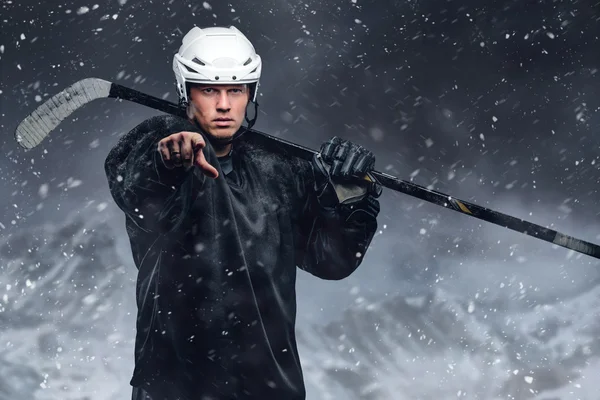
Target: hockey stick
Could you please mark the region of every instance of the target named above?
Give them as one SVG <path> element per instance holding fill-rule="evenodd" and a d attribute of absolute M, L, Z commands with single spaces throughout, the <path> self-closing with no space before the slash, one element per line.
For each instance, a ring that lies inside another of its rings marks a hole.
<path fill-rule="evenodd" d="M 40 144 L 59 123 L 84 105 L 96 99 L 107 98 L 115 98 L 131 101 L 167 113 L 187 119 L 185 109 L 178 105 L 108 81 L 96 78 L 88 78 L 79 81 L 57 94 L 42 104 L 21 122 L 15 132 L 15 138 L 22 147 L 29 150 Z M 600 246 L 561 233 L 554 230 L 455 198 L 408 181 L 404 181 L 387 174 L 375 171 L 372 173 L 385 187 L 426 201 L 524 234 L 600 259 Z M 308 148 L 256 130 L 251 128 L 245 135 L 251 134 L 280 151 L 310 161 L 316 152 Z"/>

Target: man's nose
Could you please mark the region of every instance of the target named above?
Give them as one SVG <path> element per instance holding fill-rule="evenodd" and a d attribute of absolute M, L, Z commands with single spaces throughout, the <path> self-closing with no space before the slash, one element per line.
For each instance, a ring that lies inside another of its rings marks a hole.
<path fill-rule="evenodd" d="M 228 95 L 227 91 L 223 91 L 219 93 L 219 95 L 217 103 L 217 109 L 220 110 L 229 110 L 231 107 L 230 101 Z"/>

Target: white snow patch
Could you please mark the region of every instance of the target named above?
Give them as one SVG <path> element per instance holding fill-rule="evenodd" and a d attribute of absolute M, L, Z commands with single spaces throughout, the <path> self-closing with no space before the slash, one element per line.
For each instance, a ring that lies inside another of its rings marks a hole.
<path fill-rule="evenodd" d="M 467 310 L 469 314 L 473 313 L 475 309 L 475 306 L 473 301 L 470 301 L 468 305 L 468 309 Z"/>
<path fill-rule="evenodd" d="M 380 141 L 384 138 L 384 134 L 382 130 L 374 127 L 370 130 L 370 134 L 372 138 L 376 141 Z"/>
<path fill-rule="evenodd" d="M 47 183 L 40 185 L 40 186 L 38 190 L 38 195 L 43 198 L 46 198 L 48 193 L 49 185 Z"/>

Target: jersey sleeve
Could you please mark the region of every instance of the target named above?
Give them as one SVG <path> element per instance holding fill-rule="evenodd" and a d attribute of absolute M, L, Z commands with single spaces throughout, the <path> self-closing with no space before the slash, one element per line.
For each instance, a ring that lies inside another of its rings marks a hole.
<path fill-rule="evenodd" d="M 124 135 L 111 150 L 105 160 L 104 168 L 112 198 L 129 220 L 144 231 L 163 233 L 176 228 L 190 206 L 192 185 L 196 184 L 193 178 L 194 167 L 187 171 L 183 168 L 167 169 L 162 162 L 158 148 L 158 142 L 163 138 L 180 131 L 193 129 L 193 125 L 182 119 L 174 120 L 159 116 L 146 120 Z"/>
<path fill-rule="evenodd" d="M 330 280 L 340 280 L 352 274 L 360 265 L 377 229 L 377 219 L 365 211 L 366 204 L 357 203 L 351 208 L 347 206 L 339 206 L 335 208 L 325 208 L 320 206 L 312 187 L 314 183 L 314 176 L 311 165 L 307 162 L 300 167 L 297 176 L 297 193 L 299 194 L 300 204 L 295 224 L 296 262 L 298 267 L 320 278 Z"/>

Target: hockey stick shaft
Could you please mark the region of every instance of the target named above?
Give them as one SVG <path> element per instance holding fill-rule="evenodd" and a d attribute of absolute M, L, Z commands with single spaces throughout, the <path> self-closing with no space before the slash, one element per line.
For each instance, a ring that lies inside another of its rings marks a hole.
<path fill-rule="evenodd" d="M 118 84 L 95 78 L 88 78 L 77 82 L 48 100 L 23 120 L 16 129 L 15 138 L 22 147 L 29 149 L 36 147 L 59 123 L 82 106 L 95 99 L 108 97 L 130 101 L 176 116 L 187 118 L 185 109 L 178 105 Z M 542 226 L 465 201 L 454 198 L 448 195 L 374 170 L 373 174 L 380 182 L 385 187 L 458 212 L 498 225 L 595 258 L 600 259 L 600 247 L 596 244 L 572 237 Z M 316 151 L 251 128 L 246 134 L 250 133 L 262 139 L 282 152 L 311 161 Z"/>

